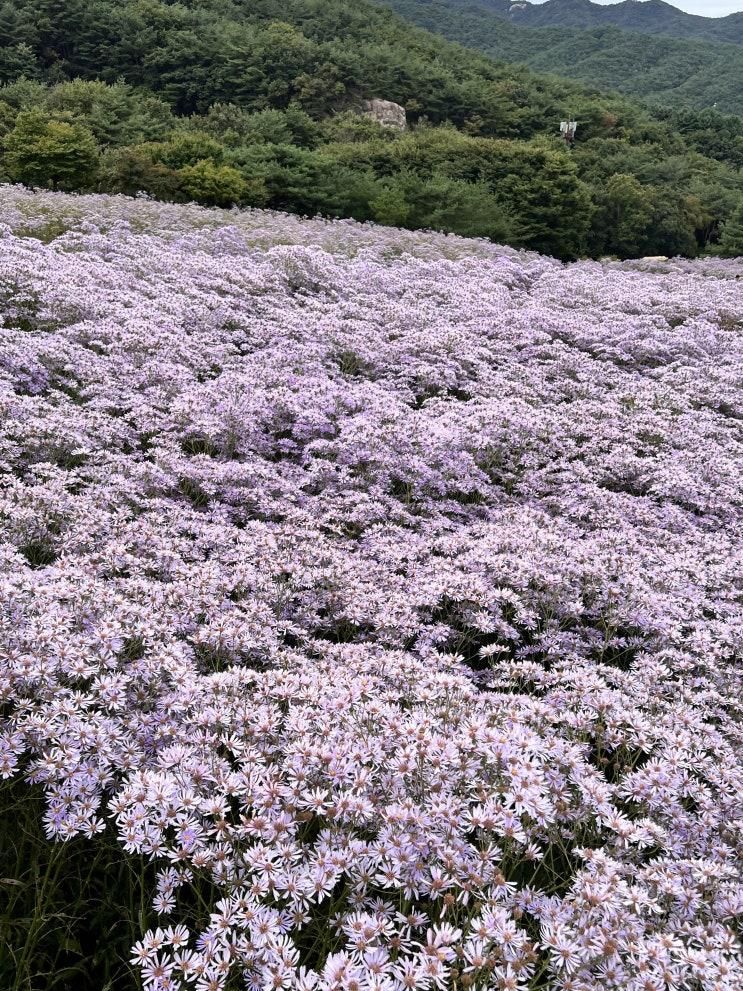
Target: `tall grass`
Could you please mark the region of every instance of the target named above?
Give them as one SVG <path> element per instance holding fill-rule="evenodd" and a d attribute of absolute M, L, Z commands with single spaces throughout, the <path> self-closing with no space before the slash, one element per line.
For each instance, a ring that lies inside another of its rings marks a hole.
<path fill-rule="evenodd" d="M 0 786 L 0 942 L 0 987 L 5 991 L 126 991 L 141 987 L 138 973 L 129 963 L 130 948 L 153 921 L 147 893 L 154 888 L 154 869 L 140 857 L 126 855 L 110 828 L 94 842 L 79 837 L 64 843 L 48 841 L 42 827 L 43 797 L 41 790 L 18 780 Z"/>

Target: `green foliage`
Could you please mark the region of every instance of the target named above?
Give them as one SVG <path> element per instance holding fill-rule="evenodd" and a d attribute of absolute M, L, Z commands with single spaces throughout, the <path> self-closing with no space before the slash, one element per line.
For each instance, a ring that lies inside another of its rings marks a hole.
<path fill-rule="evenodd" d="M 679 136 L 687 146 L 691 147 L 705 157 L 728 163 L 739 170 L 743 165 L 743 118 L 731 115 L 724 115 L 712 109 L 699 110 L 685 108 L 657 110 L 656 114 L 659 120 L 665 121 Z"/>
<path fill-rule="evenodd" d="M 411 172 L 402 172 L 391 178 L 371 204 L 375 221 L 396 226 L 450 231 L 456 229 L 458 233 L 468 236 L 489 238 L 501 242 L 515 239 L 515 234 L 506 211 L 485 182 L 469 183 L 437 172 L 424 178 Z"/>
<path fill-rule="evenodd" d="M 0 781 L 0 875 L 0 987 L 5 991 L 127 991 L 142 987 L 138 971 L 130 965 L 131 948 L 147 928 L 157 924 L 157 917 L 151 908 L 150 897 L 156 885 L 156 870 L 145 858 L 125 854 L 110 824 L 92 847 L 84 836 L 61 843 L 48 841 L 43 832 L 44 801 L 40 786 L 30 787 L 24 780 Z M 179 910 L 190 923 L 201 928 L 207 923 L 217 895 L 207 878 L 198 877 L 178 894 Z"/>
<path fill-rule="evenodd" d="M 16 45 L 10 45 L 0 48 L 0 83 L 9 82 L 20 77 L 33 78 L 39 74 L 40 67 L 33 48 L 24 42 Z"/>
<path fill-rule="evenodd" d="M 349 144 L 372 141 L 395 141 L 396 132 L 380 124 L 376 119 L 351 111 L 346 111 L 340 114 L 332 116 L 322 123 L 322 137 L 330 143 Z"/>
<path fill-rule="evenodd" d="M 0 95 L 4 103 L 16 110 L 27 109 L 38 107 L 46 107 L 46 101 L 52 91 L 43 82 L 22 77 L 0 88 Z"/>
<path fill-rule="evenodd" d="M 412 213 L 412 206 L 409 201 L 402 183 L 399 179 L 382 186 L 381 190 L 370 202 L 370 206 L 374 220 L 381 224 L 394 227 L 405 227 Z"/>
<path fill-rule="evenodd" d="M 423 208 L 426 222 L 421 219 L 421 208 L 412 209 L 409 177 L 398 181 L 411 211 L 408 218 L 419 218 L 413 225 L 447 227 L 456 217 L 461 217 L 451 229 L 468 234 L 483 233 L 475 219 L 479 212 L 484 223 L 502 231 L 510 231 L 509 240 L 522 246 L 566 257 L 574 257 L 582 252 L 593 209 L 588 188 L 580 181 L 575 163 L 564 149 L 547 143 L 499 141 L 466 135 L 451 128 L 422 128 L 393 142 L 383 141 L 331 146 L 334 153 L 345 160 L 367 165 L 381 178 L 398 174 L 418 176 L 419 187 L 412 202 L 427 203 L 423 188 L 429 177 L 445 177 L 458 183 L 447 192 L 435 184 L 429 187 L 428 197 L 436 199 L 438 206 Z M 451 202 L 463 204 L 461 214 L 447 202 L 454 190 L 458 193 Z M 463 201 L 463 186 L 468 184 L 473 186 Z"/>
<path fill-rule="evenodd" d="M 82 5 L 78 0 L 16 0 L 17 14 L 24 19 L 15 34 L 15 42 L 29 45 L 47 82 L 65 78 L 119 80 L 161 95 L 178 114 L 205 113 L 214 103 L 233 103 L 249 111 L 297 106 L 316 118 L 357 105 L 360 98 L 380 96 L 405 104 L 414 118 L 423 113 L 433 122 L 451 120 L 459 126 L 477 116 L 484 134 L 531 137 L 582 92 L 579 87 L 555 80 L 538 79 L 526 71 L 496 65 L 487 59 L 447 43 L 400 21 L 380 6 L 361 0 L 285 0 L 255 0 L 247 5 L 234 0 L 204 0 L 197 4 L 171 4 L 155 0 L 96 0 Z M 478 20 L 476 33 L 464 40 L 475 46 L 487 43 Z M 512 27 L 486 12 L 482 15 L 501 32 Z M 416 0 L 398 0 L 411 6 L 404 11 L 412 18 Z M 422 9 L 433 10 L 436 4 L 424 3 Z M 529 41 L 524 51 L 540 47 Z"/>
<path fill-rule="evenodd" d="M 43 805 L 40 789 L 29 794 L 27 783 L 1 783 L 3 815 L 0 827 L 0 985 L 6 991 L 65 991 L 73 987 L 85 991 L 107 987 L 113 991 L 138 986 L 134 972 L 128 963 L 129 948 L 139 936 L 139 923 L 150 917 L 143 884 L 145 877 L 151 884 L 153 871 L 139 859 L 125 857 L 114 836 L 104 836 L 93 857 L 86 839 L 77 839 L 65 844 L 48 843 L 41 828 Z M 105 948 L 100 943 L 100 932 L 106 932 Z"/>
<path fill-rule="evenodd" d="M 72 115 L 87 127 L 102 146 L 118 146 L 159 139 L 169 134 L 174 122 L 170 109 L 163 101 L 148 95 L 134 92 L 132 88 L 120 82 L 109 85 L 99 81 L 84 81 L 76 79 L 55 86 L 47 92 L 44 102 L 46 109 L 52 113 Z"/>
<path fill-rule="evenodd" d="M 606 251 L 623 257 L 630 257 L 642 254 L 647 233 L 654 218 L 654 207 L 652 195 L 634 176 L 618 173 L 610 178 L 600 198 L 597 214 L 598 228 L 609 232 L 604 244 Z"/>
<path fill-rule="evenodd" d="M 720 242 L 720 248 L 722 253 L 731 257 L 743 257 L 743 200 L 741 200 L 738 206 L 724 225 Z"/>
<path fill-rule="evenodd" d="M 544 7 L 530 7 L 524 16 L 507 17 L 507 9 L 485 2 L 464 4 L 458 0 L 379 0 L 416 24 L 498 59 L 524 63 L 536 71 L 553 73 L 667 105 L 701 108 L 716 106 L 729 113 L 743 114 L 743 15 L 740 19 L 738 44 L 727 44 L 735 39 L 722 30 L 717 37 L 669 36 L 673 31 L 646 31 L 630 17 L 622 22 L 606 20 L 614 8 L 596 6 L 597 19 L 589 17 L 584 2 L 571 10 L 563 3 L 552 3 Z M 618 8 L 638 8 L 639 4 L 617 4 Z"/>
<path fill-rule="evenodd" d="M 221 164 L 224 158 L 225 148 L 219 141 L 200 131 L 189 131 L 172 135 L 168 141 L 145 146 L 149 151 L 153 161 L 161 163 L 171 169 L 178 169 L 206 160 L 210 161 L 215 164 Z"/>
<path fill-rule="evenodd" d="M 140 192 L 146 192 L 160 199 L 167 200 L 179 200 L 184 198 L 177 172 L 154 160 L 149 146 L 132 146 L 109 151 L 102 156 L 99 177 L 100 187 L 108 192 L 135 195 Z"/>
<path fill-rule="evenodd" d="M 301 147 L 314 147 L 320 139 L 321 127 L 305 111 L 293 104 L 283 110 L 268 109 L 252 113 L 234 104 L 217 103 L 208 109 L 205 115 L 192 118 L 193 126 L 229 145 L 237 146 L 250 143 L 263 143 L 295 145 Z"/>
<path fill-rule="evenodd" d="M 229 166 L 216 164 L 208 159 L 203 159 L 192 165 L 185 166 L 179 170 L 180 186 L 187 197 L 198 202 L 214 206 L 229 206 L 246 201 L 248 186 L 239 171 Z M 255 188 L 254 195 L 264 188 L 261 183 Z"/>
<path fill-rule="evenodd" d="M 76 189 L 88 187 L 95 178 L 99 157 L 99 148 L 91 132 L 78 121 L 50 118 L 44 111 L 35 110 L 23 110 L 17 117 L 13 128 L 4 139 L 4 167 L 10 179 L 33 186 L 49 186 L 56 189 Z"/>
<path fill-rule="evenodd" d="M 0 99 L 0 139 L 4 138 L 14 127 L 17 113 L 9 104 Z"/>
<path fill-rule="evenodd" d="M 618 2 L 605 6 L 590 0 L 555 0 L 547 5 L 532 4 L 512 11 L 513 0 L 478 0 L 479 5 L 503 17 L 510 17 L 515 24 L 533 26 L 554 26 L 562 28 L 599 28 L 611 26 L 648 35 L 731 42 L 743 45 L 743 13 L 738 13 L 723 17 L 702 17 L 690 14 L 667 2 L 636 3 Z M 473 0 L 450 0 L 453 4 L 471 6 Z"/>

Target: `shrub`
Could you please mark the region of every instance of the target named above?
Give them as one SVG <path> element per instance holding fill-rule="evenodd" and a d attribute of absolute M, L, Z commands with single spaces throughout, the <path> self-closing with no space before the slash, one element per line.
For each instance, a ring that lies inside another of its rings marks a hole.
<path fill-rule="evenodd" d="M 216 164 L 209 160 L 202 160 L 179 169 L 177 173 L 182 191 L 188 197 L 201 203 L 214 206 L 228 206 L 242 202 L 247 198 L 249 190 L 255 195 L 261 196 L 262 190 L 260 183 L 254 185 L 252 190 L 239 171 L 229 166 Z"/>
<path fill-rule="evenodd" d="M 91 132 L 80 123 L 70 120 L 54 119 L 42 110 L 22 110 L 16 119 L 14 127 L 4 138 L 4 168 L 12 180 L 33 186 L 46 186 L 56 189 L 78 190 L 91 186 L 95 178 L 99 162 L 99 149 Z"/>

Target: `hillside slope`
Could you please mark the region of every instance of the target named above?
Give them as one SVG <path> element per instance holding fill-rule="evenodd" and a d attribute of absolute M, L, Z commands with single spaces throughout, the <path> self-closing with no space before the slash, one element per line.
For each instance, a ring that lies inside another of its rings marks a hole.
<path fill-rule="evenodd" d="M 0 816 L 3 888 L 0 988 L 52 988 L 36 975 L 61 974 L 64 991 L 453 991 L 490 989 L 618 991 L 697 986 L 702 962 L 708 989 L 743 987 L 743 955 L 736 919 L 743 887 L 742 572 L 743 260 L 571 265 L 477 241 L 259 212 L 213 211 L 112 197 L 74 197 L 0 189 L 0 757 L 5 815 Z M 78 877 L 68 872 L 80 850 L 89 857 Z"/>
<path fill-rule="evenodd" d="M 538 5 L 524 0 L 473 0 L 502 17 L 507 18 L 516 24 L 533 27 L 550 27 L 586 29 L 613 26 L 629 31 L 652 35 L 662 35 L 680 38 L 743 44 L 743 13 L 734 13 L 724 17 L 708 17 L 689 14 L 662 0 L 625 0 L 605 5 L 586 0 L 549 0 Z M 472 0 L 453 0 L 459 6 L 470 6 Z"/>
<path fill-rule="evenodd" d="M 743 46 L 673 38 L 624 30 L 612 25 L 594 26 L 591 18 L 577 22 L 575 30 L 565 30 L 565 26 L 545 27 L 531 26 L 531 19 L 518 17 L 504 18 L 481 0 L 463 3 L 458 0 L 382 0 L 403 16 L 425 28 L 498 59 L 526 64 L 536 71 L 553 73 L 665 105 L 700 109 L 715 108 L 722 112 L 743 115 Z"/>

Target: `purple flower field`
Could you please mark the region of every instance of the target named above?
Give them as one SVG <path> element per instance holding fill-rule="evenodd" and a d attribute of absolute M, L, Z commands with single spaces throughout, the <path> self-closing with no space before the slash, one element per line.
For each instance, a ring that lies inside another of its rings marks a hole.
<path fill-rule="evenodd" d="M 0 775 L 44 786 L 49 841 L 85 836 L 92 851 L 111 828 L 126 852 L 153 860 L 159 877 L 149 896 L 161 922 L 132 947 L 132 960 L 151 991 L 238 989 L 352 991 L 561 989 L 567 991 L 741 991 L 743 894 L 743 261 L 560 264 L 550 259 L 449 236 L 105 197 L 67 197 L 0 186 Z M 215 890 L 209 924 L 198 932 L 184 924 L 180 902 L 201 877 Z"/>

